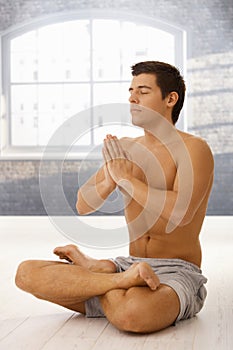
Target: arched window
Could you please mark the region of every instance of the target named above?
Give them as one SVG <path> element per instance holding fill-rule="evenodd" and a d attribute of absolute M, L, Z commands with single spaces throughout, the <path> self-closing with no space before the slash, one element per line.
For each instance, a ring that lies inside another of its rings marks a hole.
<path fill-rule="evenodd" d="M 128 90 L 131 79 L 130 68 L 132 64 L 145 60 L 159 60 L 174 64 L 183 71 L 184 61 L 184 32 L 180 29 L 164 23 L 148 18 L 112 13 L 106 15 L 103 11 L 81 12 L 77 14 L 68 14 L 58 15 L 37 21 L 11 31 L 2 36 L 2 83 L 2 99 L 4 106 L 2 110 L 2 149 L 13 151 L 30 152 L 37 153 L 47 144 L 49 139 L 56 129 L 69 117 L 83 110 L 100 104 L 121 102 L 126 104 L 128 100 Z M 79 152 L 85 152 L 99 142 L 100 134 L 93 129 L 79 143 Z M 105 121 L 101 119 L 96 121 L 90 116 L 88 120 L 81 121 L 91 127 L 94 122 L 101 126 Z"/>

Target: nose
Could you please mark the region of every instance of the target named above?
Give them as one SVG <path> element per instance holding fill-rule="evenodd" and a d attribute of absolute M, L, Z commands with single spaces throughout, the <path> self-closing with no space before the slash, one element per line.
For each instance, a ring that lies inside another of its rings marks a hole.
<path fill-rule="evenodd" d="M 139 100 L 136 94 L 135 93 L 131 93 L 130 97 L 129 98 L 129 102 L 132 103 L 138 104 L 139 102 Z"/>

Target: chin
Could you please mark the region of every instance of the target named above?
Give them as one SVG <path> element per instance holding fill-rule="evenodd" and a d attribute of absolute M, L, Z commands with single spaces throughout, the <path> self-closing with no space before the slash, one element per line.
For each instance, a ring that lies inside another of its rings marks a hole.
<path fill-rule="evenodd" d="M 132 119 L 131 117 L 132 123 L 133 125 L 142 127 L 143 123 L 143 119 L 142 121 L 143 117 L 142 114 L 141 114 L 138 112 L 132 112 L 131 115 Z"/>
<path fill-rule="evenodd" d="M 141 119 L 140 121 L 139 118 L 132 118 L 132 124 L 139 127 L 143 127 L 143 123 Z"/>

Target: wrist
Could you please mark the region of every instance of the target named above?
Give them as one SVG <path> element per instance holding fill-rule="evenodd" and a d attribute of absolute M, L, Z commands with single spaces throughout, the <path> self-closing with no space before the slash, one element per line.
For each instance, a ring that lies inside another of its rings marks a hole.
<path fill-rule="evenodd" d="M 113 179 L 104 179 L 103 184 L 103 186 L 111 192 L 115 189 L 117 185 L 114 181 Z"/>
<path fill-rule="evenodd" d="M 131 196 L 133 195 L 133 190 L 132 177 L 126 177 L 128 178 L 120 179 L 117 184 L 119 188 L 124 190 L 126 192 Z"/>

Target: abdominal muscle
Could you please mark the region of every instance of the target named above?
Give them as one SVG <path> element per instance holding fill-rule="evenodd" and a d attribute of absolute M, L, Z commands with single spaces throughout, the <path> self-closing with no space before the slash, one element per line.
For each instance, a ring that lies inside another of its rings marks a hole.
<path fill-rule="evenodd" d="M 167 244 L 167 240 L 164 240 L 155 236 L 146 235 L 136 241 L 130 243 L 130 255 L 140 257 L 150 258 L 171 259 L 181 259 L 192 263 L 200 267 L 201 265 L 201 249 L 199 240 L 194 241 L 191 250 L 190 245 L 182 244 L 182 247 L 178 244 Z"/>
<path fill-rule="evenodd" d="M 160 217 L 153 226 L 144 232 L 142 229 L 148 227 L 147 221 L 139 208 L 138 203 L 131 203 L 125 211 L 126 220 L 128 224 L 129 235 L 130 239 L 130 255 L 138 257 L 152 258 L 181 259 L 192 263 L 200 267 L 201 265 L 201 248 L 199 239 L 199 235 L 201 228 L 204 216 L 200 209 L 191 222 L 184 226 L 178 226 L 175 230 L 170 233 L 166 233 L 166 221 Z M 140 214 L 140 222 L 134 219 Z M 131 224 L 135 221 L 135 225 Z M 141 235 L 139 231 L 141 228 Z M 135 235 L 136 230 L 137 234 Z M 141 226 L 139 230 L 139 226 Z"/>

